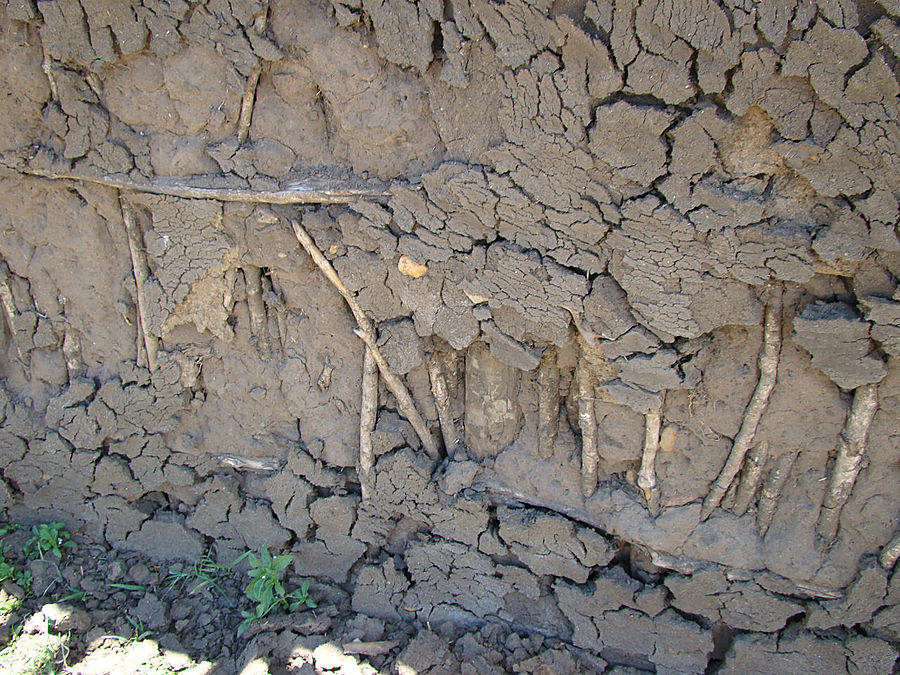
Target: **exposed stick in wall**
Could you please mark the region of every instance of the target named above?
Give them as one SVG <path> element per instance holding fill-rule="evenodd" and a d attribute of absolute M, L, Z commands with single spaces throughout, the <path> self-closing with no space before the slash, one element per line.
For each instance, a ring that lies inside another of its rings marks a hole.
<path fill-rule="evenodd" d="M 70 329 L 65 331 L 62 348 L 70 381 L 74 380 L 82 372 L 82 364 L 80 339 L 74 330 Z M 138 342 L 139 346 L 143 343 L 139 338 Z"/>
<path fill-rule="evenodd" d="M 242 268 L 244 276 L 250 320 L 251 333 L 256 337 L 258 351 L 266 357 L 270 352 L 269 336 L 268 331 L 266 306 L 263 297 L 261 268 L 253 265 L 246 265 Z"/>
<path fill-rule="evenodd" d="M 817 526 L 817 533 L 827 545 L 836 538 L 842 508 L 849 498 L 861 467 L 866 448 L 867 433 L 878 407 L 878 384 L 866 384 L 855 389 L 851 408 L 838 442 L 837 455 L 823 502 Z"/>
<path fill-rule="evenodd" d="M 150 277 L 149 267 L 144 249 L 143 239 L 136 222 L 132 208 L 120 199 L 120 206 L 127 236 L 136 286 L 136 299 L 138 310 L 139 329 L 143 336 L 148 362 L 148 369 L 152 372 L 157 369 L 159 347 L 158 338 L 150 333 L 148 329 L 148 310 L 144 290 L 145 285 Z"/>
<path fill-rule="evenodd" d="M 374 450 L 372 436 L 377 420 L 378 398 L 378 368 L 372 351 L 367 345 L 364 352 L 362 379 L 362 388 L 360 418 L 360 443 L 359 460 L 360 480 L 363 500 L 368 500 L 370 496 L 372 483 L 372 472 L 374 465 Z"/>
<path fill-rule="evenodd" d="M 594 386 L 590 368 L 583 356 L 581 362 L 576 369 L 575 376 L 578 399 L 578 417 L 582 440 L 581 457 L 581 483 L 582 493 L 586 499 L 593 495 L 596 490 L 598 475 L 599 456 L 597 444 L 597 430 L 594 406 Z"/>
<path fill-rule="evenodd" d="M 335 287 L 347 303 L 360 328 L 354 331 L 369 347 L 385 382 L 396 398 L 401 412 L 411 424 L 419 437 L 427 454 L 432 458 L 436 458 L 440 455 L 437 446 L 405 385 L 390 369 L 387 362 L 381 354 L 375 342 L 375 330 L 372 322 L 365 314 L 353 295 L 340 279 L 336 271 L 300 223 L 296 219 L 291 219 L 291 225 L 297 239 L 326 277 Z"/>
<path fill-rule="evenodd" d="M 436 355 L 432 355 L 428 362 L 428 368 L 431 385 L 439 420 L 443 440 L 446 452 L 449 457 L 453 458 L 458 448 L 460 443 L 456 430 L 456 426 L 450 408 L 450 400 L 447 383 L 442 366 Z"/>
<path fill-rule="evenodd" d="M 740 429 L 734 439 L 732 448 L 724 466 L 711 488 L 703 503 L 701 511 L 701 519 L 705 520 L 720 504 L 724 495 L 740 470 L 745 456 L 752 444 L 758 425 L 767 406 L 770 395 L 775 386 L 782 338 L 781 334 L 782 314 L 782 291 L 780 286 L 775 286 L 771 291 L 765 308 L 763 342 L 758 361 L 759 380 L 745 411 Z"/>
<path fill-rule="evenodd" d="M 551 346 L 544 353 L 539 364 L 537 373 L 539 418 L 538 439 L 539 455 L 542 459 L 549 459 L 553 454 L 558 431 L 560 408 L 560 402 L 559 385 L 560 375 L 557 363 L 557 353 L 555 348 Z"/>
<path fill-rule="evenodd" d="M 764 441 L 747 452 L 747 457 L 744 461 L 744 467 L 741 471 L 741 476 L 734 499 L 734 506 L 732 510 L 738 516 L 744 515 L 750 507 L 750 503 L 756 495 L 762 475 L 762 471 L 769 456 L 769 441 Z"/>
<path fill-rule="evenodd" d="M 413 427 L 419 437 L 428 456 L 436 460 L 439 456 L 439 450 L 421 415 L 418 411 L 408 390 L 399 378 L 390 369 L 385 359 L 378 349 L 372 336 L 361 329 L 355 329 L 355 334 L 363 340 L 370 349 L 385 382 L 397 400 L 400 411 Z"/>
<path fill-rule="evenodd" d="M 637 485 L 642 491 L 647 503 L 648 509 L 654 517 L 659 514 L 659 496 L 658 481 L 655 469 L 656 458 L 659 448 L 661 420 L 661 410 L 654 410 L 645 414 L 645 436 L 642 456 L 642 460 L 637 479 Z"/>
<path fill-rule="evenodd" d="M 879 557 L 879 561 L 883 568 L 889 571 L 894 567 L 900 557 L 900 534 L 898 534 L 884 547 Z"/>
<path fill-rule="evenodd" d="M 242 99 L 238 124 L 237 140 L 239 146 L 243 145 L 247 140 L 249 135 L 256 92 L 261 72 L 261 62 L 257 61 L 253 68 L 248 76 Z"/>
<path fill-rule="evenodd" d="M 19 313 L 17 310 L 11 290 L 8 283 L 9 275 L 9 269 L 5 262 L 0 265 L 0 302 L 7 317 L 11 333 L 12 340 L 15 346 L 19 361 L 24 365 L 28 364 L 20 345 L 17 333 L 17 329 Z"/>
<path fill-rule="evenodd" d="M 768 441 L 764 441 L 748 451 L 738 484 L 733 511 L 736 515 L 741 516 L 747 511 L 760 485 L 763 467 L 765 466 L 768 456 L 769 446 Z"/>
<path fill-rule="evenodd" d="M 791 472 L 794 463 L 799 453 L 799 449 L 795 449 L 779 456 L 763 484 L 758 501 L 757 510 L 757 526 L 761 536 L 765 536 L 773 519 L 778 503 Z"/>
<path fill-rule="evenodd" d="M 233 202 L 276 204 L 346 204 L 362 199 L 387 199 L 391 192 L 385 184 L 372 185 L 316 179 L 293 182 L 278 190 L 257 190 L 222 187 L 203 187 L 175 181 L 154 179 L 139 182 L 124 177 L 96 175 L 92 176 L 27 167 L 20 170 L 23 174 L 51 179 L 70 180 L 102 185 L 123 190 L 192 199 L 204 199 Z"/>
<path fill-rule="evenodd" d="M 52 100 L 59 101 L 58 87 L 55 76 L 53 72 L 51 59 L 47 53 L 46 46 L 42 44 L 42 59 L 41 68 L 47 78 L 51 94 Z"/>

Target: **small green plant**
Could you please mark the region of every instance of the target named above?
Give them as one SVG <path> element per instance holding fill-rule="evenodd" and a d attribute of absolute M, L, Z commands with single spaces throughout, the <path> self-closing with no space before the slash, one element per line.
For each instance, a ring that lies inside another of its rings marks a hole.
<path fill-rule="evenodd" d="M 142 585 L 137 584 L 121 583 L 110 583 L 107 585 L 111 588 L 133 592 L 143 593 L 147 591 L 149 587 Z"/>
<path fill-rule="evenodd" d="M 237 563 L 246 558 L 251 566 L 248 575 L 251 579 L 244 591 L 246 596 L 256 604 L 253 611 L 242 611 L 243 620 L 237 631 L 238 638 L 256 621 L 268 615 L 273 609 L 280 607 L 292 612 L 304 607 L 315 608 L 316 604 L 308 595 L 309 581 L 304 581 L 300 587 L 288 593 L 281 582 L 284 572 L 293 559 L 290 555 L 272 556 L 264 546 L 257 557 L 253 552 L 248 552 L 239 557 L 233 564 Z"/>
<path fill-rule="evenodd" d="M 152 636 L 153 632 L 146 629 L 143 622 L 140 618 L 129 615 L 125 615 L 125 619 L 132 629 L 132 634 L 131 641 L 138 642 L 142 641 Z"/>
<path fill-rule="evenodd" d="M 71 537 L 64 524 L 57 521 L 39 524 L 32 527 L 32 537 L 25 543 L 24 550 L 26 557 L 32 560 L 43 559 L 46 554 L 52 554 L 58 559 L 62 557 L 63 549 L 74 549 L 76 546 L 75 542 L 71 541 Z"/>
<path fill-rule="evenodd" d="M 0 582 L 10 580 L 17 584 L 26 594 L 30 594 L 32 582 L 32 575 L 30 571 L 17 568 L 13 561 L 8 558 L 10 551 L 10 546 L 3 544 L 2 538 L 6 535 L 18 529 L 17 525 L 8 524 L 0 527 Z"/>
<path fill-rule="evenodd" d="M 208 550 L 201 558 L 194 562 L 192 570 L 180 571 L 170 570 L 167 577 L 167 584 L 170 588 L 191 586 L 187 591 L 190 594 L 195 594 L 207 586 L 218 592 L 224 597 L 228 598 L 219 583 L 223 574 L 231 572 L 236 561 L 230 565 L 224 565 L 216 562 Z"/>

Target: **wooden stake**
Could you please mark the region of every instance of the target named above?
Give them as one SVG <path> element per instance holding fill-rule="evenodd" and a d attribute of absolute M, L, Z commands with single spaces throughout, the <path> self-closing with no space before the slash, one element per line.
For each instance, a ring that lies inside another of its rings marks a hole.
<path fill-rule="evenodd" d="M 372 336 L 361 329 L 355 329 L 354 333 L 364 341 L 372 353 L 373 357 L 386 384 L 397 399 L 401 414 L 410 422 L 419 437 L 428 456 L 436 460 L 439 456 L 439 450 L 421 415 L 418 411 L 408 390 L 399 377 L 392 372 L 383 356 L 378 349 Z"/>
<path fill-rule="evenodd" d="M 256 337 L 258 350 L 264 356 L 268 356 L 270 352 L 269 336 L 266 307 L 263 297 L 262 277 L 260 268 L 252 265 L 246 265 L 242 268 L 244 275 L 250 319 L 251 332 Z"/>
<path fill-rule="evenodd" d="M 655 517 L 659 511 L 659 500 L 658 481 L 655 470 L 655 462 L 659 447 L 661 420 L 661 410 L 655 410 L 645 414 L 645 435 L 641 465 L 637 479 L 637 485 L 642 491 L 651 514 Z"/>
<path fill-rule="evenodd" d="M 879 557 L 879 561 L 883 568 L 889 571 L 894 567 L 898 559 L 900 559 L 900 534 L 898 534 L 884 547 Z"/>
<path fill-rule="evenodd" d="M 596 419 L 594 407 L 594 391 L 593 380 L 587 362 L 582 358 L 580 363 L 576 369 L 575 376 L 578 399 L 578 417 L 582 440 L 581 459 L 581 483 L 582 493 L 585 498 L 592 496 L 596 490 L 598 475 L 599 455 L 597 445 L 597 434 Z"/>
<path fill-rule="evenodd" d="M 420 439 L 427 454 L 433 459 L 439 458 L 439 451 L 421 415 L 418 411 L 408 390 L 401 380 L 391 370 L 376 344 L 374 324 L 365 314 L 353 295 L 341 280 L 334 268 L 299 222 L 291 218 L 291 224 L 296 237 L 318 267 L 346 301 L 359 326 L 354 332 L 368 346 L 386 384 L 397 399 L 400 411 L 413 427 Z"/>
<path fill-rule="evenodd" d="M 705 520 L 720 504 L 724 495 L 740 469 L 746 454 L 752 444 L 759 423 L 766 408 L 777 378 L 777 370 L 782 339 L 781 333 L 782 315 L 782 292 L 780 286 L 774 288 L 765 310 L 763 343 L 758 361 L 759 375 L 758 383 L 746 408 L 740 429 L 734 439 L 732 448 L 724 466 L 703 503 L 701 511 L 701 520 Z"/>
<path fill-rule="evenodd" d="M 135 220 L 134 213 L 130 206 L 122 201 L 120 196 L 120 206 L 127 235 L 136 286 L 136 299 L 138 310 L 138 317 L 139 329 L 143 335 L 149 369 L 152 373 L 157 369 L 159 347 L 158 338 L 150 333 L 148 329 L 148 311 L 144 291 L 144 287 L 150 277 L 150 273 L 141 233 Z"/>
<path fill-rule="evenodd" d="M 865 453 L 867 433 L 878 407 L 878 384 L 866 384 L 855 389 L 852 405 L 838 443 L 837 455 L 819 516 L 817 532 L 827 545 L 833 542 L 837 533 L 842 508 L 849 498 L 861 467 L 863 457 Z"/>
<path fill-rule="evenodd" d="M 446 454 L 452 459 L 455 455 L 460 443 L 455 424 L 450 407 L 450 401 L 447 383 L 441 364 L 436 355 L 432 355 L 428 363 L 429 377 L 437 411 Z"/>
<path fill-rule="evenodd" d="M 247 140 L 249 135 L 256 92 L 261 72 L 261 62 L 257 61 L 253 68 L 248 76 L 243 95 L 239 117 L 237 137 L 239 146 L 243 145 Z"/>
<path fill-rule="evenodd" d="M 374 462 L 374 452 L 372 436 L 377 420 L 378 398 L 378 368 L 372 350 L 367 346 L 364 353 L 362 380 L 362 389 L 360 419 L 360 452 L 359 456 L 360 470 L 360 480 L 363 500 L 368 500 L 371 494 Z"/>
<path fill-rule="evenodd" d="M 71 180 L 101 185 L 122 190 L 163 195 L 189 199 L 201 199 L 222 201 L 289 205 L 294 204 L 347 204 L 362 199 L 384 200 L 390 196 L 390 190 L 383 184 L 375 185 L 314 179 L 293 182 L 278 190 L 257 190 L 221 187 L 202 187 L 172 180 L 151 179 L 144 181 L 136 181 L 128 178 L 106 175 L 93 176 L 27 167 L 21 170 L 22 174 L 57 180 Z"/>
<path fill-rule="evenodd" d="M 797 457 L 800 449 L 795 449 L 779 456 L 764 483 L 759 496 L 757 508 L 757 526 L 761 536 L 765 536 L 773 519 L 778 503 Z"/>
<path fill-rule="evenodd" d="M 4 261 L 0 267 L 0 303 L 2 305 L 8 321 L 11 333 L 11 338 L 16 349 L 17 355 L 19 360 L 22 364 L 27 366 L 28 362 L 20 345 L 17 332 L 19 313 L 16 307 L 12 293 L 8 283 L 9 275 L 8 267 Z"/>
<path fill-rule="evenodd" d="M 748 509 L 758 489 L 761 480 L 762 472 L 768 457 L 769 446 L 767 441 L 763 441 L 748 452 L 741 474 L 732 511 L 739 516 L 743 515 Z"/>
<path fill-rule="evenodd" d="M 537 374 L 539 414 L 538 441 L 539 455 L 541 459 L 548 459 L 552 457 L 558 432 L 560 400 L 559 387 L 560 374 L 557 364 L 557 353 L 555 348 L 551 346 L 544 353 L 539 364 Z"/>

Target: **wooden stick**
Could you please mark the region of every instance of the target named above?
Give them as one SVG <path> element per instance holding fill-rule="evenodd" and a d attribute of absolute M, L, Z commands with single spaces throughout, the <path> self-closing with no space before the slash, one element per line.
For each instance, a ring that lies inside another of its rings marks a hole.
<path fill-rule="evenodd" d="M 19 313 L 15 305 L 14 299 L 10 288 L 8 284 L 9 272 L 8 267 L 5 262 L 0 265 L 0 301 L 7 316 L 11 333 L 11 338 L 16 349 L 17 354 L 19 361 L 24 365 L 28 365 L 24 353 L 19 343 L 17 332 Z"/>
<path fill-rule="evenodd" d="M 659 511 L 659 500 L 658 481 L 655 470 L 655 462 L 659 447 L 661 420 L 661 410 L 654 410 L 645 414 L 645 435 L 641 465 L 637 479 L 637 485 L 642 491 L 652 516 L 657 516 Z"/>
<path fill-rule="evenodd" d="M 62 348 L 70 381 L 74 380 L 81 372 L 82 368 L 80 339 L 73 329 L 69 329 L 65 331 Z M 139 346 L 142 341 L 138 340 Z"/>
<path fill-rule="evenodd" d="M 120 206 L 127 236 L 136 286 L 136 299 L 138 310 L 138 317 L 139 329 L 143 335 L 148 363 L 148 369 L 153 373 L 157 368 L 159 344 L 158 338 L 150 333 L 148 327 L 148 312 L 144 290 L 144 285 L 148 282 L 150 275 L 149 267 L 144 249 L 142 236 L 135 219 L 133 209 L 120 199 Z"/>
<path fill-rule="evenodd" d="M 372 351 L 367 345 L 364 354 L 362 378 L 362 387 L 360 421 L 360 447 L 359 451 L 360 479 L 363 500 L 368 500 L 371 494 L 372 480 L 372 472 L 374 465 L 374 450 L 372 436 L 377 420 L 378 398 L 378 368 Z"/>
<path fill-rule="evenodd" d="M 770 395 L 775 386 L 782 338 L 781 334 L 782 314 L 782 294 L 780 286 L 774 288 L 765 309 L 763 343 L 758 360 L 759 380 L 745 411 L 741 427 L 734 439 L 733 445 L 725 464 L 703 503 L 701 511 L 701 520 L 705 520 L 720 504 L 724 495 L 740 469 L 746 454 L 752 444 L 758 425 L 767 406 Z"/>
<path fill-rule="evenodd" d="M 41 68 L 47 78 L 51 94 L 52 99 L 58 102 L 59 98 L 58 87 L 54 73 L 53 73 L 51 60 L 47 52 L 46 47 L 42 42 L 42 59 Z"/>
<path fill-rule="evenodd" d="M 251 333 L 256 337 L 258 349 L 262 355 L 267 356 L 270 352 L 266 307 L 263 296 L 261 268 L 251 265 L 246 265 L 242 268 L 244 276 L 250 320 Z"/>
<path fill-rule="evenodd" d="M 879 561 L 883 568 L 889 571 L 894 567 L 898 559 L 900 559 L 900 534 L 898 534 L 884 547 L 879 557 Z"/>
<path fill-rule="evenodd" d="M 765 536 L 773 519 L 778 503 L 797 457 L 800 449 L 794 449 L 779 456 L 773 468 L 764 482 L 759 496 L 757 508 L 757 526 L 761 536 Z"/>
<path fill-rule="evenodd" d="M 866 448 L 867 433 L 878 407 L 878 384 L 868 384 L 858 387 L 855 391 L 850 411 L 839 439 L 836 459 L 819 516 L 817 532 L 827 545 L 833 542 L 837 533 L 842 508 L 849 498 L 861 467 Z"/>
<path fill-rule="evenodd" d="M 431 385 L 446 453 L 452 460 L 460 444 L 456 430 L 456 426 L 451 412 L 448 388 L 442 367 L 436 356 L 432 355 L 428 363 L 428 368 Z"/>
<path fill-rule="evenodd" d="M 582 438 L 581 461 L 581 483 L 582 493 L 585 498 L 592 496 L 596 490 L 598 475 L 599 455 L 597 445 L 597 434 L 596 419 L 594 407 L 594 391 L 593 380 L 587 362 L 582 358 L 581 362 L 576 369 L 575 376 L 578 399 L 578 412 L 579 426 Z"/>
<path fill-rule="evenodd" d="M 769 445 L 766 440 L 749 450 L 742 470 L 736 493 L 733 511 L 736 515 L 741 516 L 747 511 L 759 487 L 763 469 L 768 457 Z"/>
<path fill-rule="evenodd" d="M 393 373 L 377 346 L 372 335 L 361 329 L 355 329 L 354 333 L 364 341 L 371 351 L 386 384 L 397 399 L 400 411 L 413 427 L 420 439 L 426 452 L 430 458 L 435 459 L 439 458 L 439 450 L 421 415 L 418 411 L 408 390 L 398 376 Z"/>
<path fill-rule="evenodd" d="M 541 459 L 549 459 L 553 454 L 558 433 L 560 400 L 559 387 L 560 374 L 558 366 L 556 349 L 551 346 L 544 353 L 539 364 L 537 373 L 539 418 L 538 437 L 538 443 L 539 455 Z"/>
<path fill-rule="evenodd" d="M 384 200 L 390 196 L 390 190 L 382 184 L 366 186 L 350 182 L 328 181 L 313 179 L 293 182 L 278 190 L 257 190 L 221 187 L 201 187 L 169 180 L 152 179 L 144 181 L 137 181 L 122 177 L 108 175 L 102 176 L 92 176 L 27 167 L 21 170 L 23 174 L 57 180 L 71 180 L 102 185 L 122 190 L 163 195 L 191 199 L 203 199 L 233 202 L 276 204 L 348 204 L 360 199 Z"/>
<path fill-rule="evenodd" d="M 261 62 L 257 61 L 253 68 L 248 76 L 243 95 L 242 100 L 238 124 L 237 138 L 239 147 L 247 141 L 249 135 L 253 110 L 258 83 L 261 72 Z"/>
<path fill-rule="evenodd" d="M 297 220 L 291 219 L 291 223 L 295 236 L 312 259 L 326 277 L 335 287 L 347 303 L 361 330 L 367 333 L 374 343 L 375 332 L 373 323 L 365 314 L 353 295 L 343 283 L 334 268 L 321 251 L 308 233 Z"/>

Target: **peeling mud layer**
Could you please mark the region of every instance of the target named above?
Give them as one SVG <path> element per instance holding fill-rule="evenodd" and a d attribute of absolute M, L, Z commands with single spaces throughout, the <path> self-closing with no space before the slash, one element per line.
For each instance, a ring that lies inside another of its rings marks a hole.
<path fill-rule="evenodd" d="M 222 562 L 261 546 L 294 555 L 296 573 L 342 590 L 359 616 L 416 626 L 514 630 L 563 644 L 559 664 L 518 672 L 566 672 L 570 648 L 613 672 L 891 672 L 900 636 L 900 314 L 900 118 L 900 5 L 893 0 L 585 0 L 271 0 L 166 1 L 9 0 L 0 6 L 0 383 L 0 508 L 11 521 L 61 520 L 78 536 L 127 554 L 189 564 L 211 545 Z M 424 655 L 450 649 L 424 631 L 414 644 Z"/>

